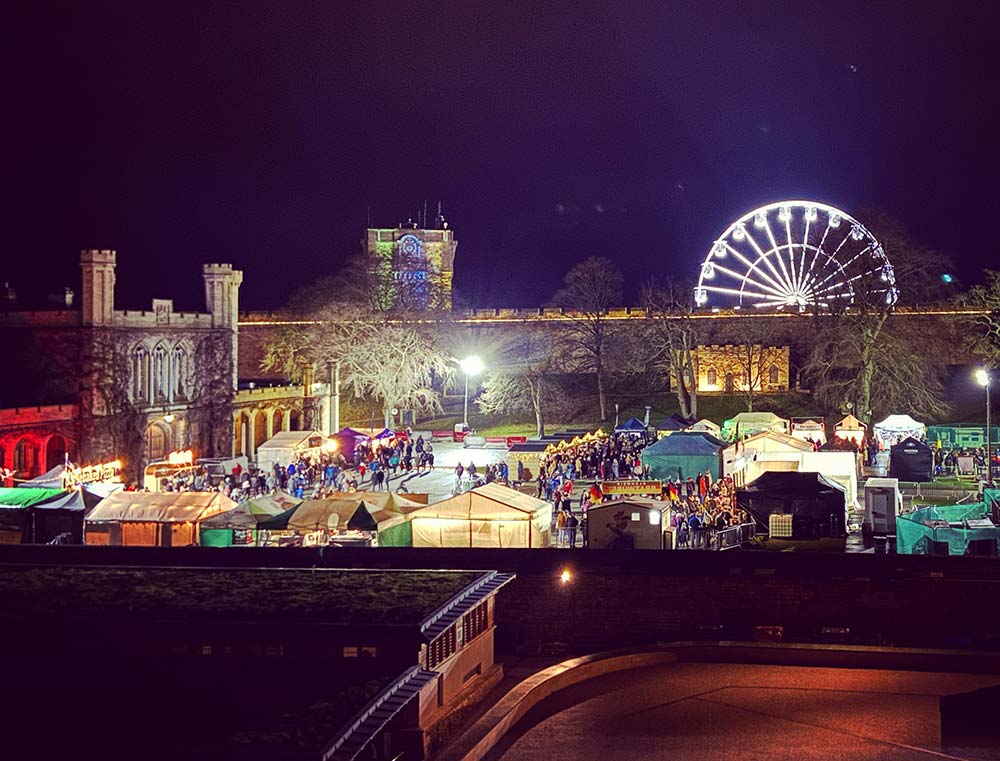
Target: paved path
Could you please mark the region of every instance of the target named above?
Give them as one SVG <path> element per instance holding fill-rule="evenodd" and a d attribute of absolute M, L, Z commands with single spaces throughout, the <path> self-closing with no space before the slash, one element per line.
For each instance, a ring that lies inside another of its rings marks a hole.
<path fill-rule="evenodd" d="M 523 761 L 559 761 L 574 759 L 625 761 L 670 758 L 699 761 L 735 758 L 766 761 L 830 759 L 909 761 L 962 758 L 1000 758 L 1000 752 L 940 748 L 938 696 L 1000 683 L 997 676 L 720 664 L 689 663 L 622 673 L 587 682 L 557 695 L 540 713 L 530 714 L 488 758 Z"/>

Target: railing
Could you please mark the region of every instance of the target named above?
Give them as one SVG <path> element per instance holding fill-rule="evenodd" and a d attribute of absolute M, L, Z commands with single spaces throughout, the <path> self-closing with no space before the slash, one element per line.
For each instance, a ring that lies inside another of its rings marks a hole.
<path fill-rule="evenodd" d="M 746 523 L 727 528 L 721 531 L 714 532 L 714 549 L 718 551 L 737 548 L 748 542 L 752 541 L 755 536 L 756 527 L 754 523 Z"/>

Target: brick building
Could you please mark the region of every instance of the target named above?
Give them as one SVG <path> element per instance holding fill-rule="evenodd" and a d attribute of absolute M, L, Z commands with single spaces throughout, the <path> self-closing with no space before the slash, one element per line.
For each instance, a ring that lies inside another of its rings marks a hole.
<path fill-rule="evenodd" d="M 385 264 L 391 271 L 395 283 L 404 283 L 419 296 L 421 284 L 433 284 L 442 291 L 445 303 L 441 305 L 450 309 L 455 252 L 458 245 L 453 232 L 438 211 L 435 229 L 420 229 L 415 224 L 401 225 L 396 228 L 368 229 L 362 244 L 363 253 Z"/>

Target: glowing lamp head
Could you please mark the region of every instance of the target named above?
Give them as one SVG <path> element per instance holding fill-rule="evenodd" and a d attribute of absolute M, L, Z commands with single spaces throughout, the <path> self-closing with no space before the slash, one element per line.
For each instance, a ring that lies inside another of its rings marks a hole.
<path fill-rule="evenodd" d="M 951 284 L 955 278 L 950 274 L 946 273 L 941 276 L 942 282 L 946 284 Z"/>
<path fill-rule="evenodd" d="M 560 582 L 563 584 L 568 584 L 572 579 L 572 572 L 568 569 L 563 569 L 560 574 Z"/>
<path fill-rule="evenodd" d="M 174 420 L 174 416 L 172 413 L 168 413 L 163 418 L 166 423 L 172 423 Z"/>
<path fill-rule="evenodd" d="M 978 369 L 975 374 L 976 381 L 983 387 L 988 387 L 990 383 L 990 376 L 987 370 Z"/>
<path fill-rule="evenodd" d="M 483 371 L 485 367 L 481 359 L 477 355 L 472 355 L 461 360 L 459 364 L 462 370 L 466 375 L 473 376 L 477 375 Z"/>

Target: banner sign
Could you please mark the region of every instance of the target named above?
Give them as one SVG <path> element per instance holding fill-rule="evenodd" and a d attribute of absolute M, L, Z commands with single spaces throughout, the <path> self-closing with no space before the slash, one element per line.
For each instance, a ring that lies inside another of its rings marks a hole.
<path fill-rule="evenodd" d="M 111 482 L 119 480 L 119 472 L 121 464 L 118 460 L 109 463 L 80 467 L 67 466 L 61 476 L 62 488 L 71 489 L 85 484 L 97 482 Z"/>
<path fill-rule="evenodd" d="M 607 481 L 599 482 L 599 487 L 604 495 L 630 495 L 634 496 L 641 495 L 655 495 L 659 496 L 662 492 L 662 481 L 656 480 L 643 481 L 635 480 L 620 480 L 618 481 Z"/>

